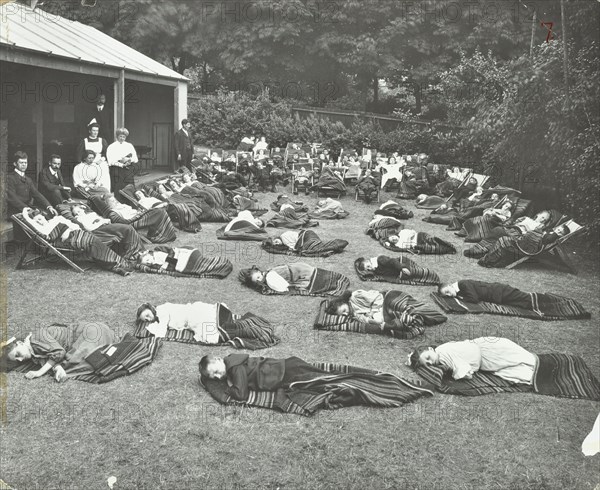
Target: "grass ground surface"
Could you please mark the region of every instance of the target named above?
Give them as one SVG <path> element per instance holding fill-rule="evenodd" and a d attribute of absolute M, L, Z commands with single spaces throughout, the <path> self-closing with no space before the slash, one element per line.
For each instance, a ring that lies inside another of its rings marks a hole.
<path fill-rule="evenodd" d="M 228 355 L 233 349 L 165 343 L 155 363 L 133 375 L 99 386 L 76 381 L 58 384 L 50 377 L 29 381 L 16 372 L 8 375 L 7 422 L 2 429 L 1 479 L 16 489 L 105 489 L 109 476 L 117 477 L 116 489 L 277 488 L 516 489 L 569 488 L 594 489 L 600 482 L 600 456 L 585 458 L 579 449 L 600 410 L 597 402 L 555 398 L 529 394 L 500 394 L 473 398 L 437 395 L 397 409 L 352 408 L 321 412 L 310 419 L 266 410 L 219 406 L 197 384 L 197 361 L 206 352 Z M 421 222 L 427 212 L 405 203 L 416 215 L 406 224 L 449 240 L 459 247 L 458 255 L 416 257 L 417 262 L 438 272 L 443 280 L 474 279 L 505 282 L 527 291 L 553 292 L 579 299 L 592 313 L 592 320 L 545 322 L 487 315 L 451 315 L 447 323 L 427 329 L 426 337 L 411 342 L 370 335 L 314 331 L 312 325 L 321 297 L 264 297 L 238 284 L 237 270 L 254 264 L 269 267 L 291 259 L 264 253 L 256 243 L 216 241 L 215 231 L 221 224 L 205 224 L 198 236 L 180 232 L 175 245 L 202 246 L 207 254 L 224 253 L 234 264 L 234 271 L 226 280 L 200 280 L 135 273 L 127 279 L 96 269 L 80 275 L 62 266 L 43 263 L 28 270 L 14 270 L 15 258 L 8 258 L 8 335 L 26 334 L 37 326 L 54 322 L 99 321 L 107 323 L 121 335 L 132 330 L 135 311 L 141 302 L 224 302 L 236 313 L 251 311 L 274 321 L 281 344 L 255 354 L 272 357 L 298 356 L 310 361 L 323 360 L 385 370 L 407 377 L 414 376 L 404 362 L 413 346 L 490 335 L 508 337 L 534 352 L 566 352 L 580 355 L 600 377 L 598 257 L 568 249 L 581 273 L 576 276 L 528 265 L 514 270 L 484 269 L 462 255 L 465 244 L 442 226 Z M 349 195 L 341 200 L 351 215 L 347 220 L 323 221 L 316 231 L 323 239 L 344 238 L 351 242 L 345 253 L 325 259 L 304 259 L 309 263 L 341 272 L 350 277 L 352 288 L 390 289 L 389 283 L 362 283 L 353 271 L 354 258 L 389 253 L 363 232 L 377 204 L 356 203 Z M 404 291 L 431 304 L 431 287 L 399 286 Z M 268 205 L 276 194 L 257 194 L 263 205 Z M 299 198 L 314 207 L 316 196 Z"/>

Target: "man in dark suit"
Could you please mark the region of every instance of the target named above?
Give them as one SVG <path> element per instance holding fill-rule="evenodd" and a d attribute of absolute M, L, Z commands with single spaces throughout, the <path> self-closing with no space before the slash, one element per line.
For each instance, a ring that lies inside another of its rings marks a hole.
<path fill-rule="evenodd" d="M 180 166 L 184 165 L 192 170 L 190 163 L 193 155 L 193 139 L 191 133 L 191 123 L 186 119 L 181 120 L 182 128 L 175 133 L 174 143 L 177 161 Z"/>
<path fill-rule="evenodd" d="M 95 104 L 94 108 L 91 112 L 87 121 L 85 121 L 85 125 L 89 126 L 92 121 L 95 120 L 99 127 L 99 131 L 98 136 L 107 140 L 109 144 L 115 140 L 115 136 L 112 127 L 113 118 L 111 112 L 106 103 L 106 97 L 104 94 L 100 94 Z"/>
<path fill-rule="evenodd" d="M 41 194 L 54 206 L 61 203 L 66 200 L 70 200 L 71 198 L 70 192 L 71 188 L 66 186 L 60 170 L 61 164 L 61 158 L 59 155 L 53 154 L 50 158 L 48 165 L 43 168 L 39 175 L 38 184 Z"/>
<path fill-rule="evenodd" d="M 25 174 L 28 164 L 28 157 L 25 152 L 19 151 L 15 153 L 13 161 L 14 171 L 8 173 L 6 178 L 7 206 L 9 215 L 20 213 L 26 208 L 33 207 L 34 204 L 43 209 L 47 209 L 51 214 L 56 215 L 58 214 L 48 201 L 36 188 L 31 178 L 27 177 Z M 26 241 L 27 237 L 20 227 L 14 227 L 14 237 L 15 241 L 22 242 Z"/>

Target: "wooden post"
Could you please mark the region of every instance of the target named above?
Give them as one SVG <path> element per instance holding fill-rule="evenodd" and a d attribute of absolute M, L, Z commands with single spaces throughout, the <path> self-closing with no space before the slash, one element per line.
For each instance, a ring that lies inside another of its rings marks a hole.
<path fill-rule="evenodd" d="M 33 116 L 34 122 L 36 126 L 36 160 L 35 177 L 32 179 L 37 182 L 37 179 L 43 165 L 43 101 L 39 101 L 34 105 L 33 112 Z"/>
<path fill-rule="evenodd" d="M 534 37 L 535 30 L 537 26 L 537 10 L 534 8 L 532 20 L 531 34 L 530 45 L 530 57 L 533 57 Z"/>
<path fill-rule="evenodd" d="M 115 80 L 114 85 L 115 100 L 114 101 L 114 129 L 120 128 L 125 126 L 125 73 L 123 69 L 119 73 L 119 78 Z"/>

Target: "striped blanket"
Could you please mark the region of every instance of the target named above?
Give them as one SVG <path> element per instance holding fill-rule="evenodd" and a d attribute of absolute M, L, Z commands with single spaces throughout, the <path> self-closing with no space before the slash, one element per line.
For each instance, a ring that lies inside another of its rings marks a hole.
<path fill-rule="evenodd" d="M 411 252 L 417 254 L 433 255 L 452 254 L 456 253 L 456 248 L 450 243 L 438 237 L 433 236 L 423 232 L 417 232 L 417 243 L 415 247 L 408 249 L 398 247 L 390 243 L 385 239 L 380 239 L 380 244 L 387 249 L 396 252 Z"/>
<path fill-rule="evenodd" d="M 350 287 L 350 280 L 345 276 L 337 272 L 319 268 L 315 268 L 314 272 L 307 289 L 295 288 L 291 286 L 287 292 L 278 292 L 271 289 L 266 286 L 259 292 L 264 295 L 283 295 L 306 296 L 339 296 Z"/>
<path fill-rule="evenodd" d="M 547 293 L 530 293 L 532 298 L 532 304 L 536 306 L 534 311 L 512 306 L 501 305 L 489 302 L 469 303 L 459 299 L 443 296 L 436 292 L 430 293 L 434 300 L 445 312 L 454 313 L 468 313 L 473 314 L 484 313 L 508 316 L 515 316 L 534 319 L 543 320 L 587 319 L 591 318 L 591 313 L 587 312 L 581 304 L 575 300 L 558 295 Z"/>
<path fill-rule="evenodd" d="M 468 257 L 479 258 L 478 264 L 484 267 L 492 267 L 496 268 L 505 267 L 510 264 L 521 258 L 540 254 L 546 249 L 553 246 L 555 242 L 543 243 L 544 233 L 534 231 L 518 236 L 505 236 L 501 237 L 497 240 L 483 240 L 469 249 L 464 251 L 464 255 Z"/>
<path fill-rule="evenodd" d="M 217 239 L 222 240 L 256 241 L 263 241 L 268 238 L 268 234 L 264 229 L 260 229 L 250 223 L 243 221 L 235 222 L 229 231 L 225 232 L 226 225 L 216 230 Z"/>
<path fill-rule="evenodd" d="M 275 254 L 292 255 L 304 257 L 326 257 L 336 253 L 342 253 L 348 244 L 347 240 L 336 239 L 325 242 L 323 242 L 315 232 L 311 230 L 302 230 L 300 234 L 294 250 L 290 250 L 286 245 L 275 245 L 268 242 L 263 242 L 262 248 L 268 252 Z"/>
<path fill-rule="evenodd" d="M 531 201 L 524 199 L 519 199 L 512 214 L 511 219 L 504 223 L 498 219 L 488 215 L 471 218 L 462 223 L 462 227 L 466 233 L 465 242 L 475 243 L 488 238 L 496 238 L 509 234 L 502 229 L 511 226 L 515 221 L 524 216 L 527 211 L 530 207 Z M 552 229 L 564 215 L 555 210 L 549 210 L 551 217 L 549 222 L 545 225 L 544 229 Z"/>
<path fill-rule="evenodd" d="M 352 406 L 370 406 L 384 408 L 398 407 L 424 396 L 433 396 L 433 387 L 421 382 L 411 382 L 395 375 L 351 366 L 329 363 L 312 363 L 315 367 L 332 373 L 308 382 L 295 383 L 289 388 L 281 388 L 275 391 L 250 391 L 247 401 L 240 402 L 230 397 L 227 393 L 228 386 L 226 380 L 211 380 L 199 378 L 200 386 L 207 390 L 214 399 L 222 404 L 251 406 L 276 410 L 286 413 L 307 416 L 313 415 L 318 409 L 336 409 Z"/>
<path fill-rule="evenodd" d="M 389 275 L 380 275 L 370 271 L 363 271 L 359 270 L 358 265 L 364 258 L 359 258 L 354 263 L 356 272 L 360 279 L 364 281 L 373 281 L 386 282 L 398 284 L 417 285 L 436 285 L 440 282 L 440 278 L 434 271 L 420 266 L 405 256 L 401 256 L 396 259 L 401 261 L 401 265 L 409 270 L 412 274 L 408 277 L 400 277 L 396 274 L 392 273 Z"/>
<path fill-rule="evenodd" d="M 583 359 L 569 354 L 553 353 L 536 355 L 537 360 L 533 376 L 533 385 L 513 383 L 506 380 L 489 372 L 479 371 L 475 373 L 471 379 L 454 380 L 438 366 L 421 366 L 417 368 L 416 373 L 442 393 L 469 396 L 475 396 L 506 392 L 532 392 L 559 397 L 600 400 L 600 384 Z"/>
<path fill-rule="evenodd" d="M 168 200 L 167 212 L 172 220 L 178 223 L 180 229 L 185 230 L 198 230 L 202 228 L 198 219 L 198 213 L 202 211 L 192 206 L 185 202 L 179 202 L 176 198 Z M 146 196 L 163 200 L 162 196 L 157 192 L 156 187 L 158 186 L 151 184 L 143 184 L 142 190 Z"/>
<path fill-rule="evenodd" d="M 277 345 L 281 341 L 274 333 L 274 326 L 267 320 L 252 313 L 247 313 L 242 316 L 233 313 L 223 304 L 217 303 L 218 316 L 217 326 L 219 333 L 219 342 L 215 344 L 208 344 L 194 340 L 194 333 L 188 329 L 180 330 L 168 329 L 164 340 L 209 346 L 231 346 L 237 349 L 257 350 Z M 140 324 L 136 327 L 134 335 L 139 338 L 153 337 L 144 324 Z"/>
<path fill-rule="evenodd" d="M 327 313 L 327 309 L 330 300 L 325 300 L 321 302 L 313 327 L 318 330 L 341 331 L 358 333 L 388 335 L 400 339 L 410 339 L 424 334 L 424 326 L 431 326 L 445 322 L 448 318 L 418 301 L 408 294 L 397 291 L 381 291 L 384 296 L 384 318 L 386 322 L 383 327 L 376 325 L 363 323 L 354 317 Z"/>
<path fill-rule="evenodd" d="M 233 266 L 229 259 L 221 257 L 203 257 L 199 249 L 193 249 L 187 260 L 184 267 L 180 270 L 170 270 L 146 265 L 134 262 L 133 267 L 140 272 L 170 275 L 176 277 L 187 277 L 223 279 L 229 275 L 233 269 Z M 167 247 L 157 247 L 153 250 L 169 253 L 174 249 Z"/>
<path fill-rule="evenodd" d="M 97 349 L 86 357 L 85 361 L 92 366 L 93 372 L 87 374 L 73 375 L 68 378 L 98 384 L 105 383 L 126 375 L 131 374 L 150 364 L 155 358 L 162 344 L 161 339 L 153 338 L 138 339 L 127 332 L 120 341 Z M 25 372 L 37 369 L 37 365 L 32 362 L 25 362 L 15 367 L 14 372 Z"/>
<path fill-rule="evenodd" d="M 371 224 L 365 233 L 375 239 L 379 241 L 384 248 L 397 252 L 412 252 L 416 254 L 433 254 L 437 255 L 446 254 L 452 254 L 456 253 L 456 248 L 450 243 L 440 238 L 428 234 L 424 232 L 417 232 L 417 242 L 416 246 L 410 249 L 400 248 L 388 242 L 389 236 L 396 235 L 403 229 L 403 224 L 394 218 L 385 217 L 373 224 Z"/>
<path fill-rule="evenodd" d="M 156 208 L 138 212 L 137 216 L 131 219 L 126 219 L 110 208 L 102 196 L 95 195 L 90 197 L 89 201 L 93 208 L 102 216 L 111 220 L 112 223 L 128 224 L 138 231 L 147 227 L 147 237 L 151 242 L 159 244 L 171 242 L 176 239 L 176 231 L 172 223 L 166 210 L 162 208 Z"/>

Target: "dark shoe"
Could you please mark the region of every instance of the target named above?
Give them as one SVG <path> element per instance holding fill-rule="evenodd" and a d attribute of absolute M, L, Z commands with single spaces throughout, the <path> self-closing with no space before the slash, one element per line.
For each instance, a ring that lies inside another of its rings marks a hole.
<path fill-rule="evenodd" d="M 116 265 L 111 269 L 112 271 L 113 272 L 118 274 L 122 276 L 127 276 L 131 275 L 131 271 L 120 265 Z"/>

